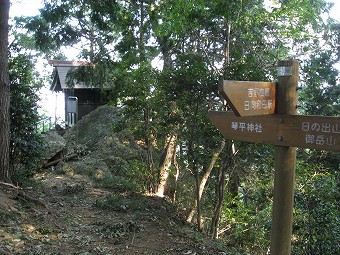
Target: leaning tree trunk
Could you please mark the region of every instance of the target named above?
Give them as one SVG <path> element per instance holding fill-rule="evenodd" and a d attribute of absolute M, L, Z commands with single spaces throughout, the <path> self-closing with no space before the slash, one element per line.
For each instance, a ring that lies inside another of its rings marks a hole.
<path fill-rule="evenodd" d="M 175 153 L 175 149 L 177 140 L 177 134 L 168 134 L 166 138 L 166 141 L 163 154 L 163 159 L 160 165 L 159 174 L 159 183 L 158 183 L 156 195 L 162 197 L 165 195 L 165 190 L 170 172 L 170 168 L 172 163 L 173 158 L 173 153 Z"/>
<path fill-rule="evenodd" d="M 225 179 L 226 171 L 228 167 L 232 167 L 235 155 L 237 154 L 237 152 L 235 148 L 235 144 L 232 142 L 230 146 L 230 150 L 229 154 L 222 164 L 222 165 L 219 170 L 218 174 L 217 191 L 217 201 L 214 210 L 214 214 L 212 219 L 211 228 L 212 237 L 215 239 L 218 238 L 218 227 L 224 198 L 225 184 Z"/>
<path fill-rule="evenodd" d="M 8 23 L 9 17 L 9 10 L 10 4 L 9 0 L 0 0 L 0 181 L 10 182 L 10 176 L 9 170 L 10 166 L 9 164 L 10 128 L 10 116 L 9 112 L 10 96 L 10 86 L 8 68 L 8 33 L 9 27 Z"/>
<path fill-rule="evenodd" d="M 222 165 L 219 169 L 218 173 L 217 192 L 217 201 L 214 210 L 214 214 L 212 219 L 211 228 L 212 237 L 215 239 L 218 237 L 218 228 L 220 217 L 222 207 L 223 203 L 225 186 L 225 175 L 226 169 L 228 165 L 228 159 L 225 159 L 225 160 Z"/>
<path fill-rule="evenodd" d="M 209 177 L 218 158 L 225 146 L 225 139 L 223 139 L 219 147 L 214 152 L 209 165 L 204 174 L 199 185 L 198 202 L 200 202 L 203 194 L 206 183 Z M 192 208 L 188 216 L 187 217 L 187 222 L 192 222 L 193 217 L 195 213 L 195 209 L 197 208 L 197 200 L 195 200 L 195 207 Z"/>

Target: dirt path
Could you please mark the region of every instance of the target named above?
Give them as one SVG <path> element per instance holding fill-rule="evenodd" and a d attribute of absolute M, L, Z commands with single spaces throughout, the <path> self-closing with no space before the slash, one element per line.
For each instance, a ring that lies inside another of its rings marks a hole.
<path fill-rule="evenodd" d="M 190 227 L 181 222 L 174 208 L 162 199 L 134 194 L 121 193 L 95 188 L 91 182 L 80 176 L 70 176 L 50 174 L 42 174 L 37 177 L 41 184 L 30 190 L 24 190 L 28 197 L 37 199 L 42 202 L 41 204 L 23 199 L 17 201 L 7 198 L 15 196 L 15 191 L 7 192 L 2 192 L 0 203 L 0 254 L 46 254 L 77 254 L 81 255 L 98 254 L 181 254 L 225 254 L 218 249 L 218 244 L 196 232 Z"/>

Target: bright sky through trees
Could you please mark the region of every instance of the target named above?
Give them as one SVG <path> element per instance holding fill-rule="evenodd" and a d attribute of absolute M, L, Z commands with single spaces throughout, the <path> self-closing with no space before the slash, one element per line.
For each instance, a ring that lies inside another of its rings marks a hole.
<path fill-rule="evenodd" d="M 63 102 L 64 100 L 63 95 L 57 95 L 49 91 L 49 84 L 46 84 L 46 88 L 42 90 L 41 99 L 41 105 L 46 115 L 54 117 L 63 118 L 64 114 Z M 39 8 L 43 8 L 43 1 L 39 0 L 12 0 L 11 3 L 10 13 L 10 17 L 21 16 L 34 16 L 39 14 Z M 340 0 L 331 0 L 334 4 L 331 12 L 331 16 L 335 19 L 340 22 Z M 68 56 L 69 60 L 76 60 L 78 52 L 73 49 L 65 49 L 65 55 Z M 53 68 L 47 65 L 47 60 L 41 60 L 37 65 L 39 69 L 45 69 L 46 72 L 51 72 Z M 264 1 L 270 6 L 271 0 Z M 340 67 L 340 63 L 336 66 Z"/>

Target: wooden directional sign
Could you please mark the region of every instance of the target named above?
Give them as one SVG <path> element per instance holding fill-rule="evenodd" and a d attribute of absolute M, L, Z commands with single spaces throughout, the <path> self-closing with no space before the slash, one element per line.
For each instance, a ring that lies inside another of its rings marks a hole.
<path fill-rule="evenodd" d="M 299 147 L 332 151 L 340 151 L 340 117 L 309 116 L 293 115 L 278 114 L 259 116 L 238 117 L 232 112 L 220 112 L 210 111 L 208 114 L 211 121 L 226 138 L 243 141 L 293 147 Z"/>
<path fill-rule="evenodd" d="M 223 80 L 219 85 L 219 92 L 223 97 L 229 104 L 237 116 L 247 116 L 264 115 L 273 114 L 275 111 L 275 100 L 276 88 L 275 83 L 271 82 L 263 82 L 241 81 L 233 81 Z"/>
<path fill-rule="evenodd" d="M 234 112 L 217 112 L 211 111 L 207 114 L 213 123 L 227 139 L 231 139 L 251 142 L 271 144 L 275 145 L 275 173 L 270 253 L 273 255 L 291 255 L 291 241 L 293 216 L 296 151 L 295 147 L 300 147 L 332 151 L 340 151 L 340 117 L 308 116 L 298 116 L 296 107 L 298 99 L 297 94 L 297 89 L 299 77 L 299 64 L 296 60 L 278 61 L 278 83 L 238 81 L 224 81 L 219 84 L 219 92 L 228 102 Z"/>

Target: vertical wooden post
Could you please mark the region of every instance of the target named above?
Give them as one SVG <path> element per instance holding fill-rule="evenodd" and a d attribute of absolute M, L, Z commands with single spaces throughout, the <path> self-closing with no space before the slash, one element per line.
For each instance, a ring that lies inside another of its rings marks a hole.
<path fill-rule="evenodd" d="M 270 255 L 291 255 L 291 250 L 292 222 L 293 218 L 294 194 L 295 173 L 296 159 L 296 147 L 276 146 L 275 151 L 275 168 L 274 191 L 273 211 L 272 220 Z M 276 113 L 293 115 L 297 114 L 297 91 L 299 72 L 299 65 L 297 61 L 280 61 L 278 65 L 278 79 L 276 105 Z M 280 136 L 277 140 L 283 140 L 286 138 Z"/>

